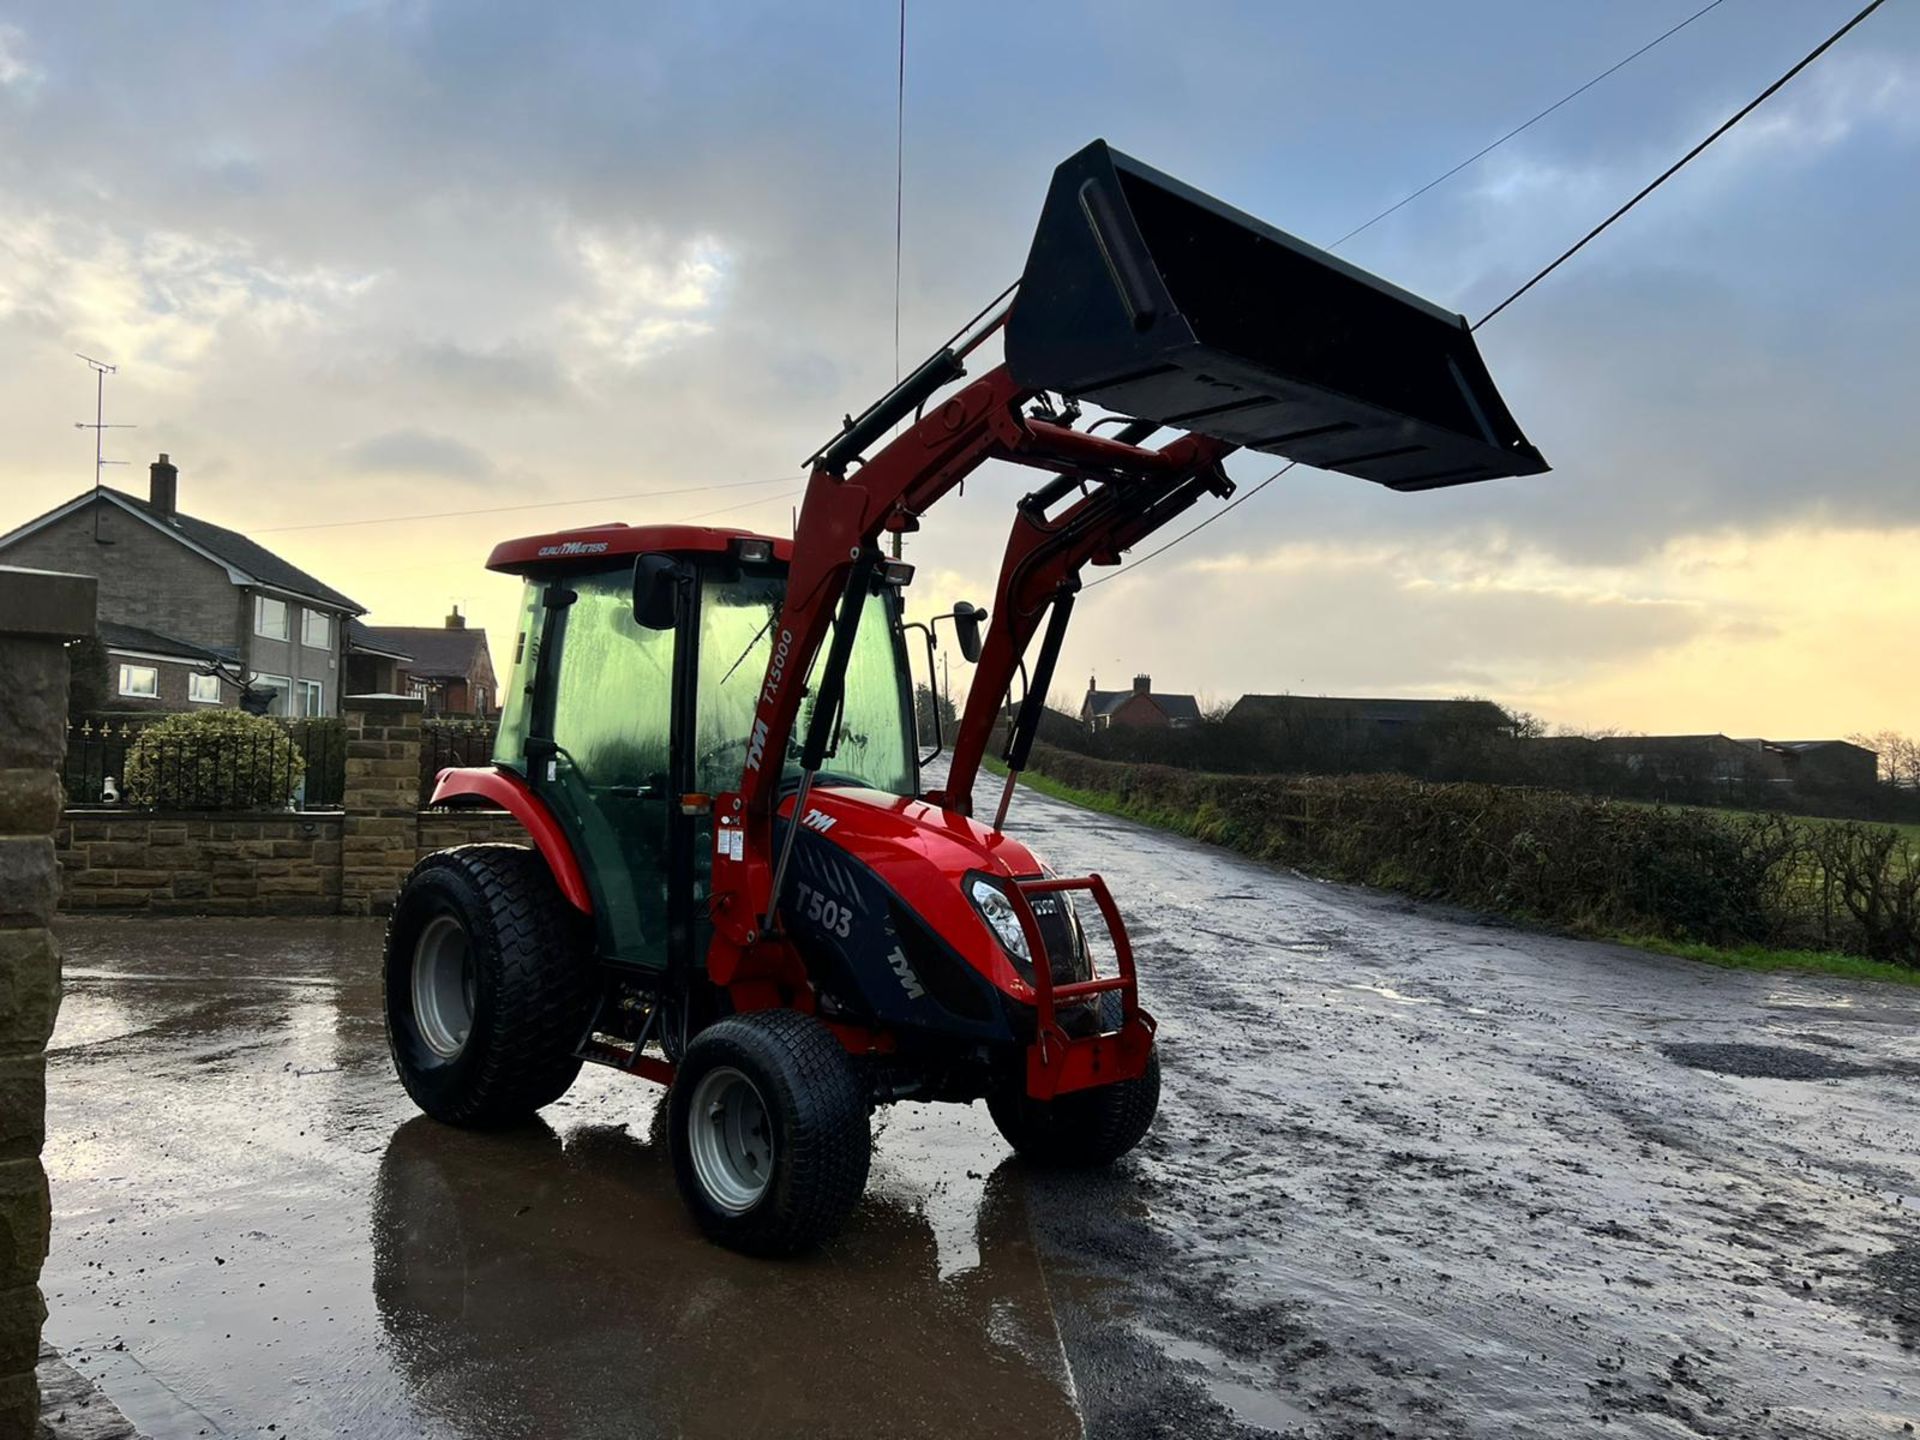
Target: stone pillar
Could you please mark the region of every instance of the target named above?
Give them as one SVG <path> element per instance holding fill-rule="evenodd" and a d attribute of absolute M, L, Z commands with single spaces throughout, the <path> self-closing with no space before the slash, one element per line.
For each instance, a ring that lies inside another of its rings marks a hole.
<path fill-rule="evenodd" d="M 0 1435 L 31 1435 L 39 1408 L 35 1373 L 45 1306 L 37 1284 L 51 1233 L 48 1188 L 40 1158 L 45 1136 L 45 1050 L 59 1004 L 59 962 L 50 926 L 58 891 L 52 836 L 65 804 L 59 772 L 65 748 L 69 665 L 65 645 L 95 630 L 96 582 L 93 578 L 0 567 Z"/>
<path fill-rule="evenodd" d="M 386 914 L 417 855 L 422 700 L 406 695 L 347 696 L 342 702 L 346 733 L 345 785 L 343 803 L 341 908 L 346 914 Z"/>

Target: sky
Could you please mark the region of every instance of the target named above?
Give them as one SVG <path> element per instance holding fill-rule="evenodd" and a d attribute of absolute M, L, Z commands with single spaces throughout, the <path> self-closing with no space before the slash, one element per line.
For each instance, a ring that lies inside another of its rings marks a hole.
<path fill-rule="evenodd" d="M 517 582 L 483 570 L 495 541 L 582 524 L 697 519 L 787 533 L 808 455 L 894 378 L 895 5 L 378 3 L 125 6 L 0 4 L 0 532 L 91 485 L 93 378 L 74 351 L 110 359 L 108 455 L 133 462 L 107 479 L 144 492 L 146 463 L 163 450 L 179 465 L 182 509 L 251 534 L 368 607 L 372 623 L 433 624 L 456 602 L 504 646 Z M 1074 706 L 1086 675 L 1119 689 L 1137 672 L 1220 705 L 1243 693 L 1485 695 L 1564 727 L 1807 738 L 1920 727 L 1920 491 L 1913 460 L 1920 363 L 1920 11 L 1888 4 L 1767 106 L 1479 335 L 1491 373 L 1552 473 L 1409 496 L 1303 466 L 1169 554 L 1085 595 L 1055 691 Z M 1053 166 L 1096 136 L 1309 241 L 1329 243 L 1690 14 L 1702 0 L 1541 5 L 1518 0 L 933 6 L 908 0 L 900 328 L 908 368 L 1019 273 Z M 1724 0 L 1711 14 L 1339 250 L 1343 257 L 1451 309 L 1479 316 L 1856 10 L 1852 0 Z M 989 600 L 1013 505 L 1033 473 L 989 466 L 908 541 L 918 611 Z M 1244 454 L 1227 467 L 1246 486 L 1276 462 Z"/>

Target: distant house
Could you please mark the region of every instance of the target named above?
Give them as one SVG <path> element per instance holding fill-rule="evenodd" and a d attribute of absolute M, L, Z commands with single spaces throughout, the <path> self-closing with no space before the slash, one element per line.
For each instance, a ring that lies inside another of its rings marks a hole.
<path fill-rule="evenodd" d="M 266 699 L 269 714 L 330 717 L 340 712 L 347 623 L 364 610 L 355 601 L 242 534 L 186 514 L 177 508 L 179 470 L 164 453 L 150 465 L 149 495 L 145 499 L 110 487 L 87 490 L 0 538 L 0 559 L 11 565 L 94 576 L 98 583 L 99 634 L 108 659 L 108 700 L 113 709 L 171 711 L 239 703 L 241 679 Z"/>
<path fill-rule="evenodd" d="M 376 626 L 354 623 L 349 634 L 348 672 L 355 693 L 410 693 L 424 700 L 427 714 L 491 716 L 498 710 L 498 688 L 484 628 L 469 628 L 456 605 L 440 627 Z"/>
<path fill-rule="evenodd" d="M 1186 728 L 1199 724 L 1201 717 L 1197 701 L 1194 695 L 1152 691 L 1150 675 L 1134 676 L 1133 689 L 1122 691 L 1102 691 L 1097 686 L 1097 679 L 1091 676 L 1080 714 L 1081 721 L 1091 733 L 1115 726 Z"/>
<path fill-rule="evenodd" d="M 1878 782 L 1879 753 L 1846 740 L 1813 740 L 1809 741 L 1757 741 L 1775 758 L 1785 779 L 1794 785 L 1857 790 L 1869 789 Z"/>
<path fill-rule="evenodd" d="M 1811 790 L 1867 790 L 1878 781 L 1878 755 L 1870 749 L 1842 740 L 1777 741 L 1760 738 L 1734 738 L 1721 734 L 1657 736 L 1545 737 L 1525 742 L 1535 751 L 1576 757 L 1580 763 L 1613 766 L 1641 779 L 1662 785 L 1702 787 L 1773 786 Z"/>
<path fill-rule="evenodd" d="M 1307 728 L 1348 732 L 1357 738 L 1395 738 L 1418 730 L 1484 733 L 1488 735 L 1511 735 L 1513 718 L 1491 701 L 1471 699 L 1410 699 L 1248 694 L 1241 697 L 1225 716 L 1228 724 Z"/>

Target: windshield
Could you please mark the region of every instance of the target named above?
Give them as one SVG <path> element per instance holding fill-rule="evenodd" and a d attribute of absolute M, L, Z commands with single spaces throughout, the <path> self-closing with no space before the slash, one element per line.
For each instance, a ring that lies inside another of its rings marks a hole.
<path fill-rule="evenodd" d="M 785 575 L 766 573 L 707 573 L 702 582 L 695 730 L 695 788 L 710 793 L 736 788 L 740 780 L 756 703 L 766 674 L 785 588 Z M 816 783 L 862 785 L 909 797 L 917 792 L 917 767 L 907 686 L 895 633 L 895 592 L 886 588 L 866 601 L 849 665 L 840 727 Z M 827 651 L 824 646 L 815 661 L 786 756 L 785 777 L 799 776 L 798 751 L 812 712 L 816 675 Z"/>

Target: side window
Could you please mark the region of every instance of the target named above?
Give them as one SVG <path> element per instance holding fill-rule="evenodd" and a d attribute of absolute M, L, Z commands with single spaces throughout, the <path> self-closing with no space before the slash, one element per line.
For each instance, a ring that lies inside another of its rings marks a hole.
<path fill-rule="evenodd" d="M 501 710 L 493 757 L 496 764 L 518 769 L 524 768 L 524 744 L 531 713 L 531 698 L 528 691 L 533 681 L 537 660 L 538 640 L 544 617 L 541 586 L 532 580 L 524 584 L 505 688 L 499 696 Z"/>
<path fill-rule="evenodd" d="M 669 773 L 673 632 L 642 629 L 633 621 L 630 573 L 625 567 L 614 573 L 583 577 L 572 585 L 579 598 L 564 612 L 555 695 L 553 739 L 568 753 L 580 778 L 591 787 L 642 784 Z"/>

